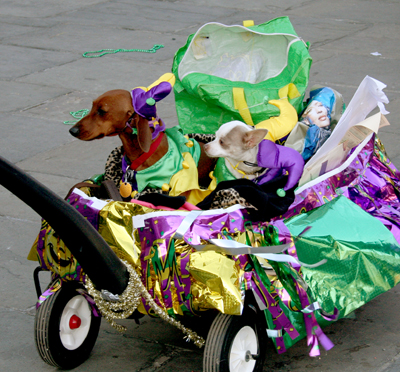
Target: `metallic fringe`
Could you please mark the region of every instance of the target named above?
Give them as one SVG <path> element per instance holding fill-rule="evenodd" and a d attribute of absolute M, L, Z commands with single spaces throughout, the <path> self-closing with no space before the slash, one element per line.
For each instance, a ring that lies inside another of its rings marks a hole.
<path fill-rule="evenodd" d="M 94 285 L 87 275 L 86 278 L 85 287 L 89 294 L 94 300 L 99 310 L 105 319 L 116 329 L 120 332 L 126 331 L 126 327 L 116 323 L 114 319 L 125 319 L 131 315 L 136 309 L 140 302 L 142 296 L 158 316 L 167 322 L 181 330 L 186 336 L 187 341 L 193 341 L 195 345 L 202 348 L 206 341 L 195 332 L 185 327 L 178 321 L 169 316 L 163 309 L 158 306 L 141 281 L 139 276 L 132 266 L 127 261 L 121 260 L 126 266 L 130 275 L 127 287 L 123 293 L 119 296 L 111 295 L 116 300 L 106 300 L 101 292 L 95 289 Z"/>

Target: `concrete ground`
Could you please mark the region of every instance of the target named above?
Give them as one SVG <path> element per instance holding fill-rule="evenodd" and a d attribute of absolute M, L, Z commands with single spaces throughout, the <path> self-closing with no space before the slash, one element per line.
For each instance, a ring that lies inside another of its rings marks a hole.
<path fill-rule="evenodd" d="M 298 34 L 306 41 L 310 41 L 313 60 L 309 85 L 320 84 L 331 87 L 342 93 L 347 104 L 364 77 L 369 75 L 388 85 L 385 91 L 390 101 L 387 107 L 391 126 L 383 128 L 379 135 L 395 165 L 400 166 L 400 73 L 400 0 L 287 0 L 283 1 L 255 0 L 244 2 L 236 0 L 209 1 L 105 0 L 67 1 L 45 0 L 1 0 L 0 6 L 0 155 L 13 162 L 61 196 L 65 195 L 72 185 L 96 173 L 102 173 L 107 155 L 120 141 L 114 138 L 86 143 L 74 139 L 63 122 L 71 119 L 69 112 L 91 107 L 91 100 L 105 91 L 116 88 L 129 89 L 150 84 L 164 73 L 170 71 L 174 53 L 186 42 L 187 36 L 207 22 L 218 22 L 229 25 L 252 19 L 258 24 L 283 15 L 289 16 Z M 33 329 L 35 297 L 32 274 L 36 264 L 25 259 L 40 227 L 40 217 L 11 193 L 0 187 L 0 370 L 9 372 L 55 371 L 41 360 L 35 348 Z M 355 318 L 342 320 L 325 329 L 336 346 L 329 352 L 322 351 L 320 358 L 309 358 L 304 340 L 280 356 L 270 349 L 264 371 L 335 371 L 392 372 L 400 370 L 400 337 L 399 288 L 394 288 L 356 311 Z M 181 332 L 157 320 L 144 318 L 140 327 L 132 321 L 124 321 L 128 326 L 127 334 L 120 335 L 104 322 L 91 357 L 76 371 L 202 371 L 202 351 L 183 341 Z M 83 58 L 81 53 L 103 49 L 149 49 L 155 44 L 164 44 L 163 48 L 153 54 L 136 52 L 114 54 L 92 59 Z M 177 123 L 173 96 L 159 103 L 158 110 L 169 127 Z M 45 285 L 49 279 L 44 273 L 41 280 Z"/>

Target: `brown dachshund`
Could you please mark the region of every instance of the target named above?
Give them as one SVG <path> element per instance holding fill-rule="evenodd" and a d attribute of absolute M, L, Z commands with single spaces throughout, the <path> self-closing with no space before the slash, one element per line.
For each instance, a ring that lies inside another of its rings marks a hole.
<path fill-rule="evenodd" d="M 134 109 L 130 92 L 125 90 L 112 90 L 103 94 L 94 100 L 90 113 L 79 121 L 70 129 L 70 133 L 77 138 L 86 141 L 102 138 L 106 136 L 119 136 L 123 145 L 125 153 L 131 163 L 144 153 L 148 153 L 152 142 L 152 133 L 153 129 L 148 126 L 148 120 L 137 114 Z M 203 150 L 203 143 L 199 142 L 201 149 L 201 155 L 198 166 L 200 186 L 207 187 L 210 181 L 209 174 L 213 169 L 215 165 L 215 160 L 208 157 Z M 152 154 L 141 164 L 135 169 L 139 171 L 147 168 L 151 166 L 161 159 L 168 152 L 168 141 L 166 136 L 163 136 L 158 146 Z M 133 135 L 132 127 L 137 129 L 137 135 Z"/>

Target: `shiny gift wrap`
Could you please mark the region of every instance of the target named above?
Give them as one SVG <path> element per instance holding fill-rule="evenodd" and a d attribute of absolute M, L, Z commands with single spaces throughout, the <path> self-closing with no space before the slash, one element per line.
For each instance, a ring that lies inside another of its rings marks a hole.
<path fill-rule="evenodd" d="M 169 312 L 173 312 L 182 315 L 212 308 L 217 309 L 226 314 L 240 315 L 243 305 L 243 300 L 239 285 L 240 271 L 233 259 L 215 252 L 198 252 L 191 246 L 201 244 L 206 240 L 223 236 L 239 239 L 240 234 L 245 232 L 244 217 L 240 207 L 234 207 L 227 211 L 207 211 L 197 219 L 186 232 L 183 238 L 174 236 L 188 212 L 157 212 L 146 214 L 144 221 L 133 217 L 133 222 L 137 229 L 137 245 L 142 250 L 140 254 L 142 277 L 148 290 L 165 308 Z"/>
<path fill-rule="evenodd" d="M 174 239 L 174 233 L 188 212 L 159 212 L 142 205 L 126 202 L 106 202 L 100 211 L 93 207 L 94 198 L 89 198 L 76 190 L 67 201 L 83 207 L 77 208 L 94 225 L 105 240 L 117 255 L 131 264 L 140 276 L 144 285 L 159 306 L 170 315 L 192 315 L 208 309 L 216 309 L 227 314 L 241 315 L 244 299 L 240 284 L 243 271 L 231 257 L 213 252 L 197 252 L 190 244 L 201 244 L 204 240 L 221 237 L 246 241 L 245 216 L 247 212 L 239 206 L 232 208 L 230 214 L 223 211 L 215 212 L 203 217 L 192 226 L 185 239 Z M 55 276 L 63 279 L 84 281 L 85 274 L 77 261 L 47 222 L 43 221 L 42 229 L 32 248 L 29 258 L 40 262 L 43 268 L 51 271 Z M 156 315 L 143 298 L 138 310 L 143 314 Z M 139 216 L 143 216 L 146 226 L 137 228 Z"/>
<path fill-rule="evenodd" d="M 124 202 L 107 202 L 99 212 L 98 230 L 117 255 L 131 264 L 151 297 L 159 307 L 171 316 L 182 315 L 199 315 L 203 310 L 214 309 L 226 314 L 240 315 L 243 309 L 245 290 L 253 291 L 261 309 L 265 310 L 266 320 L 270 329 L 278 334 L 273 340 L 278 352 L 282 353 L 294 343 L 306 335 L 300 310 L 311 303 L 303 287 L 296 282 L 301 279 L 296 270 L 300 268 L 299 263 L 294 270 L 287 262 L 269 262 L 277 272 L 285 273 L 279 281 L 266 275 L 258 260 L 253 254 L 258 254 L 257 250 L 270 246 L 285 246 L 289 257 L 296 258 L 296 251 L 289 231 L 282 221 L 252 223 L 247 220 L 247 210 L 238 205 L 222 210 L 214 210 L 199 212 L 178 211 L 174 212 L 156 211 L 146 206 Z M 246 248 L 246 254 L 233 255 L 201 250 L 212 239 L 242 243 Z M 84 195 L 70 200 L 87 205 L 79 210 L 82 214 L 93 215 L 93 209 Z M 158 316 L 143 296 L 138 307 L 138 311 L 154 316 Z M 40 233 L 47 232 L 44 241 L 51 239 L 55 233 L 51 228 Z M 196 217 L 182 229 L 187 219 L 194 212 Z M 56 264 L 57 247 L 50 257 Z M 312 329 L 320 329 L 314 318 Z M 71 263 L 78 264 L 71 254 Z M 67 248 L 63 246 L 62 251 L 70 254 Z M 77 280 L 85 280 L 82 274 Z M 290 305 L 291 301 L 296 303 L 297 307 Z M 264 264 L 268 265 L 267 261 L 260 259 Z M 285 287 L 278 292 L 277 288 Z"/>
<path fill-rule="evenodd" d="M 387 157 L 383 146 L 378 138 L 373 135 L 366 144 L 353 149 L 347 160 L 347 166 L 341 169 L 334 170 L 302 186 L 296 193 L 295 200 L 286 213 L 282 217 L 286 219 L 312 210 L 332 201 L 339 195 L 343 195 L 358 205 L 365 211 L 382 220 L 394 234 L 400 243 L 400 236 L 398 232 L 400 210 L 398 194 L 400 190 L 400 173 Z"/>
<path fill-rule="evenodd" d="M 373 136 L 364 146 L 353 149 L 348 166 L 341 170 L 331 172 L 302 187 L 291 207 L 285 215 L 285 223 L 294 237 L 306 227 L 313 227 L 297 241 L 296 246 L 300 260 L 312 257 L 319 259 L 326 258 L 329 263 L 314 269 L 303 268 L 304 277 L 325 310 L 330 311 L 335 307 L 340 310 L 341 316 L 345 316 L 378 295 L 388 290 L 398 283 L 400 279 L 399 253 L 400 235 L 400 202 L 398 198 L 400 187 L 400 173 L 387 157 L 383 146 L 379 139 Z"/>
<path fill-rule="evenodd" d="M 159 211 L 136 203 L 108 202 L 100 209 L 95 210 L 96 202 L 77 193 L 70 200 L 84 216 L 88 218 L 119 257 L 132 264 L 152 298 L 169 315 L 199 315 L 203 310 L 214 309 L 226 314 L 239 315 L 243 308 L 245 291 L 252 291 L 260 308 L 264 310 L 269 333 L 280 354 L 305 336 L 312 356 L 319 355 L 319 343 L 328 351 L 333 345 L 322 332 L 321 326 L 348 314 L 398 283 L 400 279 L 400 229 L 399 172 L 387 158 L 383 147 L 377 139 L 372 138 L 363 148 L 353 150 L 347 167 L 306 185 L 297 194 L 295 201 L 284 217 L 270 222 L 251 223 L 247 220 L 248 211 L 239 206 L 221 210 L 204 211 L 182 230 L 188 211 Z M 82 269 L 45 220 L 34 248 L 43 267 L 64 280 L 85 280 Z M 288 256 L 310 264 L 326 259 L 327 263 L 317 267 L 301 267 L 300 263 L 275 262 L 255 257 L 257 247 L 284 245 Z M 197 250 L 207 244 L 211 238 L 238 242 L 254 248 L 246 254 L 235 255 Z M 156 315 L 144 298 L 137 309 L 144 314 Z M 276 275 L 267 275 L 272 266 Z M 325 312 L 315 311 L 320 306 Z"/>
<path fill-rule="evenodd" d="M 37 260 L 42 269 L 51 271 L 53 278 L 58 277 L 64 280 L 71 280 L 84 281 L 85 273 L 69 249 L 65 245 L 58 235 L 46 221 L 42 220 L 41 230 L 32 247 L 28 257 L 29 260 Z M 80 190 L 74 189 L 68 197 L 66 201 L 78 211 L 98 230 L 99 225 L 99 212 L 108 202 L 91 197 Z M 91 189 L 84 188 L 89 194 Z"/>
<path fill-rule="evenodd" d="M 133 226 L 132 221 L 132 217 L 136 215 L 141 215 L 154 210 L 136 204 L 123 202 L 110 202 L 99 212 L 99 226 L 98 230 L 101 235 L 118 257 L 127 261 L 136 267 L 140 267 L 140 243 L 138 247 L 135 240 L 138 239 L 136 230 Z"/>
<path fill-rule="evenodd" d="M 374 298 L 378 295 L 387 291 L 400 282 L 400 247 L 393 235 L 382 223 L 363 210 L 344 196 L 339 196 L 333 201 L 309 212 L 292 218 L 285 223 L 294 237 L 307 227 L 313 227 L 296 241 L 297 254 L 300 260 L 320 260 L 326 258 L 328 263 L 315 268 L 302 267 L 304 279 L 310 287 L 317 300 L 325 311 L 333 312 L 335 308 L 339 310 L 342 318 Z"/>
<path fill-rule="evenodd" d="M 39 234 L 35 240 L 28 256 L 28 260 L 37 261 L 43 270 L 50 271 L 53 279 L 58 277 L 66 281 L 69 280 L 84 281 L 85 275 L 84 271 L 71 252 L 65 245 L 58 235 L 46 221 L 42 219 L 41 229 Z"/>

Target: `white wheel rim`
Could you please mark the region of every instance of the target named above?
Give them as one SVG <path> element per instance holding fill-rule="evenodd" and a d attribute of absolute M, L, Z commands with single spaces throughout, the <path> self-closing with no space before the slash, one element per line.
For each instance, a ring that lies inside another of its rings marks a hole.
<path fill-rule="evenodd" d="M 257 354 L 258 347 L 258 343 L 257 336 L 255 332 L 250 326 L 245 326 L 240 329 L 233 340 L 229 356 L 229 364 L 230 372 L 250 372 L 254 369 L 256 361 L 252 359 L 246 361 L 246 354 L 248 351 L 252 354 Z"/>
<path fill-rule="evenodd" d="M 86 299 L 81 295 L 77 295 L 68 301 L 62 313 L 60 323 L 60 338 L 64 347 L 69 350 L 74 350 L 81 346 L 85 340 L 89 332 L 91 321 L 91 309 Z M 81 321 L 79 328 L 71 329 L 70 326 L 70 318 L 76 315 Z"/>

